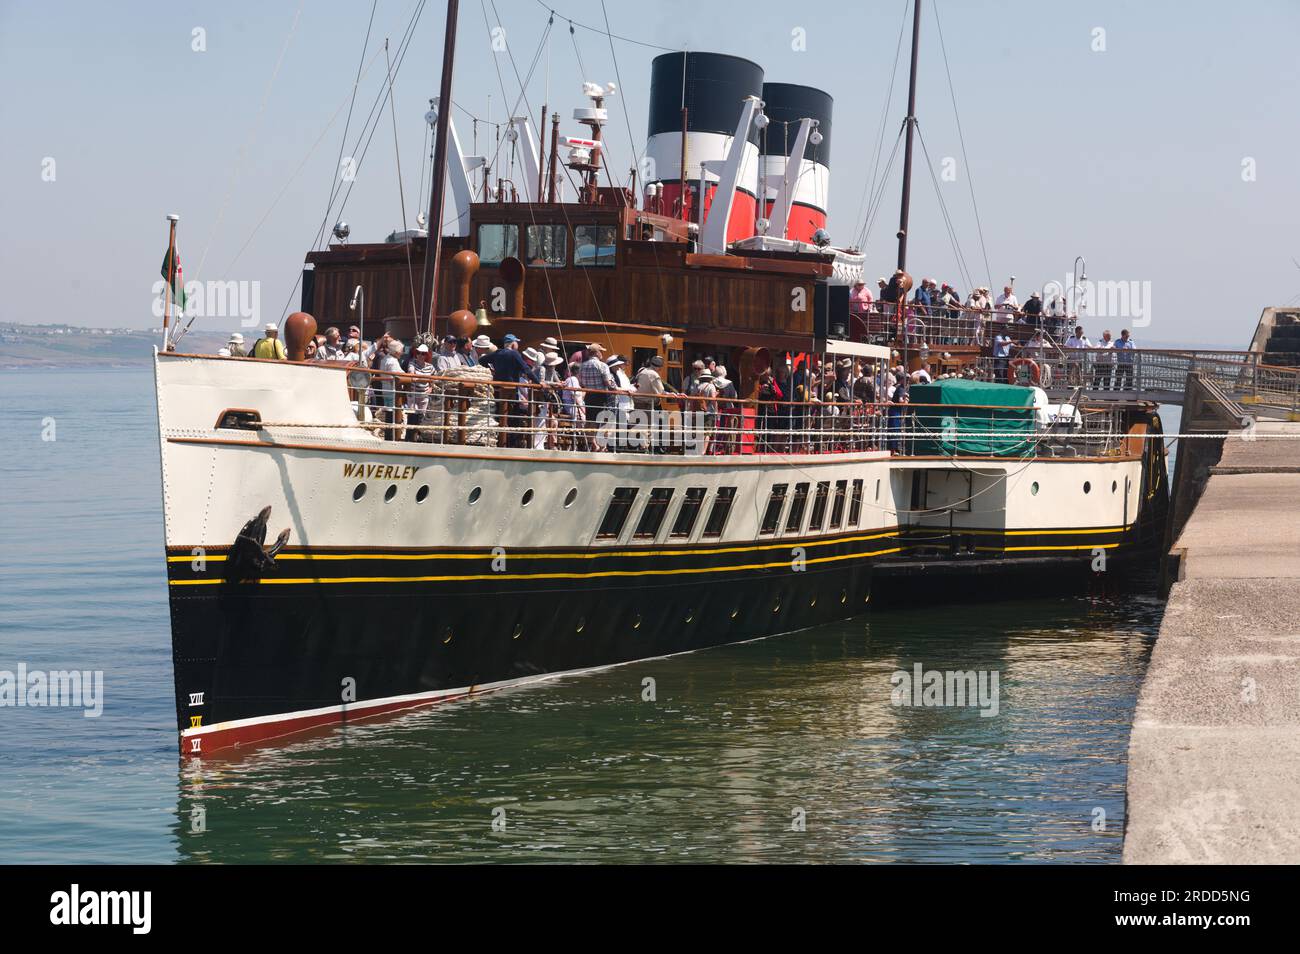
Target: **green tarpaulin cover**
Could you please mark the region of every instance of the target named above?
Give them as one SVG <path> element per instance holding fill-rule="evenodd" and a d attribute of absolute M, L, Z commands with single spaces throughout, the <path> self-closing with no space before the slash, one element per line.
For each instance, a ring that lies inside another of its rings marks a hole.
<path fill-rule="evenodd" d="M 1036 443 L 1036 428 L 1033 389 L 1023 386 L 954 379 L 931 383 L 913 385 L 908 392 L 915 416 L 914 452 L 918 454 L 975 455 L 1017 457 L 1031 456 Z"/>

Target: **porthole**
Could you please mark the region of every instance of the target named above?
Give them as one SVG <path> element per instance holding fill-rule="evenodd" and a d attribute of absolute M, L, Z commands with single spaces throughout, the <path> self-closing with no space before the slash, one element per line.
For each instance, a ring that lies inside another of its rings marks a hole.
<path fill-rule="evenodd" d="M 575 633 L 580 633 L 584 631 L 585 625 L 585 617 L 579 617 L 575 627 Z"/>
<path fill-rule="evenodd" d="M 384 498 L 385 502 L 391 502 L 397 494 L 397 486 L 394 484 L 389 486 L 385 492 Z"/>
<path fill-rule="evenodd" d="M 1032 495 L 1037 495 L 1039 491 L 1039 485 L 1036 481 L 1031 484 L 1030 490 Z"/>
<path fill-rule="evenodd" d="M 1083 485 L 1083 492 L 1086 494 L 1090 493 L 1091 485 L 1089 481 L 1085 481 Z"/>
<path fill-rule="evenodd" d="M 517 640 L 522 636 L 523 632 L 523 628 L 522 623 L 517 623 L 514 628 L 512 639 Z"/>
<path fill-rule="evenodd" d="M 571 489 L 566 495 L 563 505 L 566 509 L 570 508 L 576 500 L 578 495 L 578 491 L 576 487 Z"/>
<path fill-rule="evenodd" d="M 778 612 L 781 606 L 781 599 L 778 597 L 774 602 L 773 609 L 773 613 Z"/>
<path fill-rule="evenodd" d="M 447 627 L 444 632 L 444 637 L 442 640 L 443 644 L 448 644 L 452 641 L 453 635 L 453 631 L 451 627 Z"/>
<path fill-rule="evenodd" d="M 1118 492 L 1117 491 L 1117 481 L 1112 481 L 1112 493 Z"/>
<path fill-rule="evenodd" d="M 521 506 L 524 507 L 528 506 L 531 502 L 535 492 L 531 489 L 526 490 L 521 499 Z"/>
<path fill-rule="evenodd" d="M 689 624 L 693 622 L 693 609 L 687 609 L 685 617 L 685 622 Z"/>
<path fill-rule="evenodd" d="M 842 590 L 840 598 L 840 603 L 844 605 L 847 601 L 847 591 Z"/>
<path fill-rule="evenodd" d="M 481 487 L 476 486 L 471 491 L 468 497 L 468 503 L 471 505 L 475 504 L 479 499 L 481 495 Z"/>
<path fill-rule="evenodd" d="M 740 612 L 740 608 L 736 606 L 731 612 L 729 617 L 733 620 L 737 618 Z"/>
<path fill-rule="evenodd" d="M 418 490 L 415 498 L 417 503 L 423 503 L 427 498 L 429 493 L 429 489 L 428 485 L 422 485 Z"/>
<path fill-rule="evenodd" d="M 638 614 L 634 619 L 632 623 L 632 627 L 635 631 L 640 628 L 642 621 L 642 617 Z"/>
<path fill-rule="evenodd" d="M 354 488 L 353 495 L 353 501 L 358 501 L 362 499 L 366 492 L 367 486 L 364 482 L 359 484 Z"/>
<path fill-rule="evenodd" d="M 810 599 L 809 606 L 811 608 L 815 607 L 817 603 L 817 597 L 814 596 Z"/>

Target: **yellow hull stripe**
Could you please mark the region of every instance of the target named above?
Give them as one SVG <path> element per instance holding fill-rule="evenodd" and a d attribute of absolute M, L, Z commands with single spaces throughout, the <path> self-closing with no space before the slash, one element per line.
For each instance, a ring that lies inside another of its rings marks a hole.
<path fill-rule="evenodd" d="M 778 562 L 720 567 L 711 567 L 624 571 L 601 571 L 586 573 L 535 574 L 510 574 L 496 573 L 469 575 L 325 578 L 281 578 L 260 580 L 260 584 L 326 584 L 372 582 L 388 583 L 395 582 L 459 582 L 495 580 L 579 579 L 718 573 L 790 567 L 791 560 L 783 560 Z M 901 547 L 881 550 L 847 554 L 804 560 L 803 564 L 816 564 L 898 553 Z M 170 580 L 172 586 L 213 585 L 223 583 L 222 579 Z"/>
<path fill-rule="evenodd" d="M 590 550 L 568 553 L 511 553 L 506 549 L 510 559 L 552 560 L 557 559 L 595 559 L 608 557 L 633 558 L 656 556 L 692 556 L 788 549 L 792 546 L 813 547 L 868 541 L 900 535 L 899 529 L 880 533 L 823 540 L 805 540 L 790 539 L 783 542 L 763 545 L 683 550 Z M 491 551 L 470 553 L 403 553 L 381 554 L 347 553 L 284 553 L 277 555 L 276 560 L 395 560 L 402 561 L 442 559 L 449 560 L 477 560 L 494 558 Z M 978 528 L 953 528 L 954 533 L 986 535 L 1025 536 L 1048 535 L 1074 535 L 1088 533 L 1124 533 L 1128 527 L 1046 530 L 1003 530 Z M 191 554 L 167 556 L 168 563 L 187 563 L 197 558 Z M 211 554 L 201 558 L 210 562 L 223 562 L 227 557 L 223 554 Z M 916 527 L 917 532 L 942 531 L 943 536 L 947 536 L 948 528 Z"/>

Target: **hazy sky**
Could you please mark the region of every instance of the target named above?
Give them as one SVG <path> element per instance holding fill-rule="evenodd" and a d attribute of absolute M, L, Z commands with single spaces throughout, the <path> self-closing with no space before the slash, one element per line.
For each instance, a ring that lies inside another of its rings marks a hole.
<path fill-rule="evenodd" d="M 1263 306 L 1300 301 L 1300 54 L 1300 0 L 1244 0 L 1234 3 L 1163 0 L 936 0 L 971 167 L 963 162 L 932 0 L 926 0 L 917 113 L 931 161 L 955 158 L 956 180 L 938 184 L 973 279 L 997 288 L 1013 273 L 1020 293 L 1066 276 L 1079 253 L 1095 280 L 1150 283 L 1150 326 L 1137 330 L 1138 341 L 1208 342 L 1243 348 Z M 186 279 L 260 281 L 262 320 L 279 320 L 325 212 L 372 3 L 367 0 L 85 3 L 0 1 L 0 175 L 2 319 L 153 327 L 152 290 L 166 245 L 165 213 L 181 214 L 179 245 Z M 605 0 L 612 32 L 662 47 L 734 53 L 761 63 L 768 79 L 820 86 L 835 96 L 830 222 L 833 240 L 850 243 L 861 229 L 860 200 L 871 171 L 899 30 L 909 4 L 901 0 L 831 3 Z M 529 0 L 462 0 L 454 99 L 470 113 L 504 117 L 498 66 L 511 104 L 520 92 L 508 57 L 491 51 L 487 27 L 501 24 L 520 73 L 533 58 L 552 4 Z M 545 96 L 565 118 L 581 100 L 580 80 L 616 81 L 614 60 L 606 37 L 578 26 L 576 51 L 564 16 L 594 27 L 604 24 L 599 1 L 553 0 L 558 19 L 529 89 L 526 112 L 535 116 Z M 428 97 L 437 93 L 445 4 L 429 0 L 394 85 L 408 220 L 428 202 L 419 185 Z M 392 122 L 385 107 L 343 213 L 355 241 L 378 241 L 401 223 Z M 908 260 L 912 271 L 966 288 L 919 147 Z M 607 131 L 614 169 L 631 165 L 625 114 L 638 151 L 644 147 L 649 64 L 659 50 L 615 39 L 621 86 Z M 354 144 L 385 80 L 383 40 L 395 51 L 419 0 L 379 0 L 344 156 L 361 155 Z M 887 274 L 895 256 L 899 174 L 897 165 L 867 243 L 868 272 Z M 884 136 L 887 155 L 905 112 L 907 37 Z M 972 176 L 990 265 L 985 270 L 967 179 Z M 459 109 L 454 116 L 468 148 L 471 123 Z M 220 318 L 207 327 L 231 328 L 239 322 Z"/>

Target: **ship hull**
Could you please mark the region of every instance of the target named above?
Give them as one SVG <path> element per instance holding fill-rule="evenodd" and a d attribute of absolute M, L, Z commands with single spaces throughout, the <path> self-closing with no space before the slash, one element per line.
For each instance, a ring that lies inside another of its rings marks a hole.
<path fill-rule="evenodd" d="M 1022 571 L 1051 585 L 1066 585 L 1150 553 L 1164 509 L 1164 458 L 1153 452 L 1089 460 L 904 459 L 882 452 L 689 458 L 678 455 L 592 454 L 384 443 L 356 424 L 339 373 L 329 368 L 161 355 L 156 364 L 177 717 L 181 754 L 204 757 L 300 732 L 561 675 L 715 647 L 851 618 L 900 591 L 900 564 L 910 584 L 934 576 L 933 600 L 958 589 L 943 580 Z M 287 528 L 289 544 L 266 565 L 249 565 L 234 542 L 242 527 L 268 507 L 265 543 Z M 264 422 L 301 422 L 246 432 L 213 426 L 231 408 L 257 408 Z M 680 535 L 678 523 L 689 489 L 702 494 L 698 518 Z M 635 488 L 624 522 L 606 533 L 611 502 Z M 645 522 L 653 489 L 671 492 L 660 519 L 647 531 Z M 714 506 L 730 491 L 735 503 L 714 527 Z M 808 495 L 798 520 L 789 499 L 802 485 Z M 789 495 L 771 513 L 777 486 Z"/>

